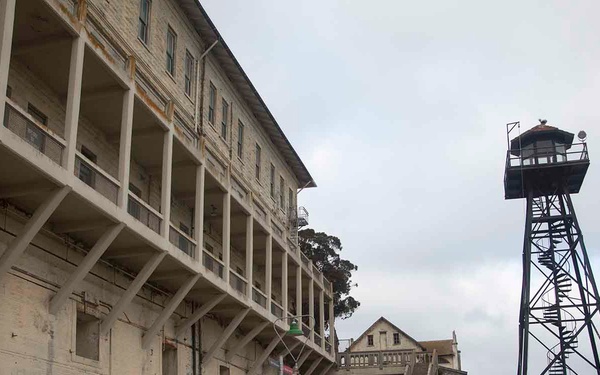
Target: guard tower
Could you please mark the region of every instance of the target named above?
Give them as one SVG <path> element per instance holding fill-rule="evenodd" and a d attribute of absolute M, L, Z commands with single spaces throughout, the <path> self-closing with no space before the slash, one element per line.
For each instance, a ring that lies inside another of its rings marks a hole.
<path fill-rule="evenodd" d="M 537 374 L 561 375 L 574 374 L 600 374 L 600 360 L 598 354 L 600 336 L 597 328 L 599 315 L 600 299 L 570 194 L 579 192 L 589 165 L 589 159 L 584 131 L 579 133 L 580 143 L 573 143 L 574 134 L 547 125 L 545 120 L 540 120 L 540 124 L 511 140 L 511 132 L 521 128 L 519 123 L 507 124 L 507 139 L 509 149 L 507 153 L 504 182 L 506 199 L 525 198 L 527 202 L 523 256 L 523 275 L 519 324 L 519 352 L 518 375 Z"/>

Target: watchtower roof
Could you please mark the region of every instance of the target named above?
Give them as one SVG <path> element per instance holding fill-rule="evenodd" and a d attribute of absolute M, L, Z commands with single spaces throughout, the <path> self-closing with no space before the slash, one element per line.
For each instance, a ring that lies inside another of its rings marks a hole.
<path fill-rule="evenodd" d="M 527 145 L 531 144 L 537 141 L 546 140 L 551 140 L 557 143 L 565 144 L 565 149 L 569 149 L 573 142 L 574 134 L 543 123 L 533 127 L 517 137 L 511 140 L 510 146 L 511 154 L 516 155 L 520 155 L 520 149 Z"/>

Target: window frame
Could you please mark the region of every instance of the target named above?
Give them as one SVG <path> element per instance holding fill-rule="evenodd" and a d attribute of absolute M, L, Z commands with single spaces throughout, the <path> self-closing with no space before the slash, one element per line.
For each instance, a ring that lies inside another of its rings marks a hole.
<path fill-rule="evenodd" d="M 244 125 L 241 120 L 238 120 L 238 130 L 237 151 L 237 157 L 243 160 L 243 145 L 244 129 Z"/>
<path fill-rule="evenodd" d="M 374 336 L 372 335 L 367 335 L 367 346 L 374 346 Z"/>
<path fill-rule="evenodd" d="M 393 335 L 393 344 L 396 345 L 400 345 L 400 333 L 398 332 L 394 332 Z"/>
<path fill-rule="evenodd" d="M 149 45 L 150 27 L 151 12 L 152 0 L 140 0 L 140 5 L 138 17 L 138 31 L 137 35 L 138 39 L 145 45 Z M 146 20 L 142 17 L 143 9 L 143 4 L 147 4 L 147 11 L 145 15 Z M 143 34 L 142 31 L 142 26 L 143 28 Z"/>
<path fill-rule="evenodd" d="M 285 195 L 284 191 L 285 183 L 284 177 L 281 175 L 280 174 L 279 185 L 279 206 L 282 211 L 285 211 Z"/>
<path fill-rule="evenodd" d="M 194 74 L 194 67 L 195 59 L 191 52 L 187 48 L 186 51 L 184 65 L 184 91 L 187 96 L 191 98 L 194 86 L 193 84 Z"/>
<path fill-rule="evenodd" d="M 176 77 L 176 61 L 177 39 L 177 35 L 171 26 L 168 26 L 167 30 L 166 45 L 166 70 L 172 77 Z M 169 40 L 171 36 L 172 42 L 171 44 Z M 170 52 L 170 47 L 172 49 Z"/>
<path fill-rule="evenodd" d="M 270 166 L 270 195 L 272 199 L 275 199 L 275 167 L 273 163 L 271 163 Z"/>
<path fill-rule="evenodd" d="M 221 134 L 220 132 L 221 137 L 225 140 L 227 140 L 227 136 L 229 124 L 229 110 L 230 106 L 226 99 L 222 97 L 221 110 L 222 114 L 221 112 L 222 117 L 221 120 Z"/>
<path fill-rule="evenodd" d="M 208 114 L 208 119 L 209 123 L 214 125 L 216 118 L 215 119 L 215 114 L 217 95 L 217 89 L 214 84 L 211 81 L 209 84 L 209 93 Z"/>
<path fill-rule="evenodd" d="M 262 154 L 261 156 L 262 152 L 261 146 L 257 143 L 256 142 L 255 149 L 255 177 L 260 183 L 261 174 Z"/>

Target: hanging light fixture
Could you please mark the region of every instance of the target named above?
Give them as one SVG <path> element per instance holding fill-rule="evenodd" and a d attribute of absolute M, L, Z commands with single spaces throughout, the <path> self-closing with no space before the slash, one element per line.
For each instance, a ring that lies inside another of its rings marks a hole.
<path fill-rule="evenodd" d="M 293 374 L 295 375 L 299 375 L 298 360 L 302 353 L 310 336 L 308 335 L 305 336 L 300 326 L 303 316 L 313 320 L 313 326 L 317 325 L 315 317 L 308 315 L 299 315 L 295 316 L 284 317 L 276 319 L 273 323 L 273 327 L 276 334 L 285 347 L 287 351 L 294 361 Z M 283 339 L 285 336 L 289 336 L 296 337 L 304 336 L 304 337 L 303 344 L 299 353 L 295 357 Z M 280 321 L 289 321 L 289 329 L 281 335 L 277 328 L 277 323 Z"/>

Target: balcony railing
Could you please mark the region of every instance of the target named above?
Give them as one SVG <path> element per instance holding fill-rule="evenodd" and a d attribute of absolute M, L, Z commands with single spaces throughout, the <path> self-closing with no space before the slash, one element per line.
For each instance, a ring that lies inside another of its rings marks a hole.
<path fill-rule="evenodd" d="M 169 239 L 172 244 L 191 257 L 195 258 L 196 241 L 190 237 L 185 233 L 172 225 L 170 225 Z"/>
<path fill-rule="evenodd" d="M 281 318 L 284 316 L 283 312 L 283 308 L 279 304 L 274 301 L 272 301 L 271 304 L 271 313 L 276 316 L 276 317 Z"/>
<path fill-rule="evenodd" d="M 303 322 L 302 325 L 302 329 L 304 336 L 309 337 L 310 333 L 310 328 L 307 324 Z"/>
<path fill-rule="evenodd" d="M 326 352 L 331 353 L 332 347 L 331 343 L 330 343 L 326 341 L 325 344 L 325 350 Z"/>
<path fill-rule="evenodd" d="M 567 151 L 564 146 L 559 145 L 546 147 L 524 148 L 520 150 L 519 155 L 513 155 L 509 150 L 507 153 L 506 168 L 523 167 L 527 167 L 541 165 L 557 164 L 573 162 L 589 161 L 589 155 L 586 143 L 577 143 L 572 145 Z"/>
<path fill-rule="evenodd" d="M 92 38 L 92 43 L 98 47 L 104 52 L 106 57 L 117 67 L 123 72 L 127 72 L 127 63 L 128 59 L 126 54 L 103 33 L 95 20 L 88 15 L 86 18 L 86 28 L 89 34 Z"/>
<path fill-rule="evenodd" d="M 162 220 L 162 215 L 157 211 L 145 202 L 142 199 L 131 193 L 130 192 L 128 202 L 128 212 L 129 214 L 155 232 L 160 234 L 160 227 Z"/>
<path fill-rule="evenodd" d="M 9 103 L 11 99 L 7 99 L 7 104 L 5 108 L 4 126 L 24 140 L 28 142 L 31 146 L 48 157 L 56 163 L 60 165 L 66 142 L 59 137 L 53 134 L 49 129 L 35 121 L 32 116 L 22 110 L 18 105 Z"/>
<path fill-rule="evenodd" d="M 252 298 L 254 302 L 255 302 L 264 308 L 266 308 L 267 302 L 267 298 L 265 294 L 257 288 L 253 286 L 252 293 Z"/>
<path fill-rule="evenodd" d="M 246 293 L 247 281 L 242 277 L 235 272 L 230 270 L 230 279 L 229 281 L 232 288 L 238 292 L 244 295 L 246 295 Z"/>
<path fill-rule="evenodd" d="M 224 268 L 224 264 L 207 251 L 204 248 L 203 255 L 203 264 L 205 268 L 212 272 L 220 278 L 223 279 Z"/>
<path fill-rule="evenodd" d="M 79 151 L 76 154 L 74 174 L 82 181 L 111 201 L 116 204 L 119 190 L 119 183 L 115 178 L 110 175 L 84 156 Z"/>
<path fill-rule="evenodd" d="M 315 332 L 314 336 L 314 340 L 315 344 L 319 347 L 322 347 L 322 337 L 318 334 Z"/>
<path fill-rule="evenodd" d="M 430 363 L 434 354 L 425 352 L 417 352 L 413 350 L 391 350 L 389 351 L 376 351 L 354 352 L 348 352 L 338 353 L 338 363 L 341 368 L 356 367 L 371 367 L 394 366 L 403 366 L 410 363 L 412 358 L 415 363 Z M 326 344 L 326 350 L 328 347 L 326 342 Z"/>

